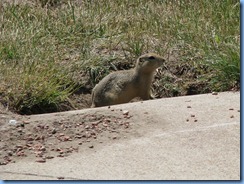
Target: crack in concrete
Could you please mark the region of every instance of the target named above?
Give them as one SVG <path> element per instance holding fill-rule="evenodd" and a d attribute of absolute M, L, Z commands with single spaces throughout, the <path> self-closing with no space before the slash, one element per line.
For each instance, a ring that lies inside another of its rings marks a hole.
<path fill-rule="evenodd" d="M 51 179 L 51 178 L 53 179 L 54 178 L 58 180 L 87 180 L 89 179 L 84 179 L 69 177 L 57 176 L 45 175 L 41 174 L 27 173 L 14 172 L 8 171 L 4 171 L 0 172 L 0 173 L 15 174 L 20 175 L 33 176 L 37 176 L 49 178 Z M 58 179 L 61 178 L 63 179 Z"/>
<path fill-rule="evenodd" d="M 179 133 L 193 132 L 200 131 L 205 131 L 212 128 L 221 127 L 235 125 L 240 125 L 240 122 L 234 122 L 230 123 L 225 123 L 215 124 L 208 126 L 199 127 L 191 129 L 180 130 L 176 131 L 170 131 L 160 134 L 155 135 L 152 137 L 159 137 L 167 135 L 171 135 Z"/>

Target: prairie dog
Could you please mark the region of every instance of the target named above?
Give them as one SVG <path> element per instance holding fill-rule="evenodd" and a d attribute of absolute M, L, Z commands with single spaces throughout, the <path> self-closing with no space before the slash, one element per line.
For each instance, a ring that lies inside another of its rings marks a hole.
<path fill-rule="evenodd" d="M 152 82 L 154 71 L 164 63 L 165 59 L 158 55 L 154 53 L 148 53 L 139 57 L 136 62 L 136 66 L 132 69 L 128 70 L 114 72 L 106 76 L 96 85 L 92 91 L 92 107 L 98 107 L 126 103 L 136 97 L 140 97 L 143 100 L 148 100 L 150 97 L 150 87 Z"/>

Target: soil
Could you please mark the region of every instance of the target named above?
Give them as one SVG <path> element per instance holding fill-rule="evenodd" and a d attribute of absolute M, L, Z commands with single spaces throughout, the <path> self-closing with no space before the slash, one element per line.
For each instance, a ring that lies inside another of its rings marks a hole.
<path fill-rule="evenodd" d="M 130 124 L 130 120 L 131 116 L 128 111 L 116 110 L 111 109 L 113 116 L 109 115 L 105 113 L 101 114 L 97 113 L 76 114 L 63 116 L 59 113 L 53 114 L 51 119 L 43 117 L 35 118 L 35 116 L 21 116 L 10 112 L 6 110 L 1 105 L 0 110 L 0 165 L 4 165 L 17 162 L 24 159 L 29 159 L 34 162 L 44 163 L 45 162 L 56 157 L 65 157 L 70 155 L 75 152 L 83 151 L 88 149 L 92 149 L 98 145 L 125 138 L 127 133 L 131 129 Z"/>

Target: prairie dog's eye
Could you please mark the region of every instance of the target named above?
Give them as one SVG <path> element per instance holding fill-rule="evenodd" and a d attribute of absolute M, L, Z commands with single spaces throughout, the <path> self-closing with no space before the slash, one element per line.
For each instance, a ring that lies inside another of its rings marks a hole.
<path fill-rule="evenodd" d="M 149 56 L 149 58 L 147 59 L 153 60 L 156 58 L 153 56 Z"/>

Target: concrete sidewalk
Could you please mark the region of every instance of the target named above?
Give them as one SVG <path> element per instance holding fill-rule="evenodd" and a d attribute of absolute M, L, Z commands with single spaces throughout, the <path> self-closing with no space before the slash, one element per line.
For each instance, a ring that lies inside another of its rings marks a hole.
<path fill-rule="evenodd" d="M 127 138 L 119 140 L 103 145 L 94 148 L 85 152 L 75 153 L 68 157 L 60 158 L 55 158 L 45 163 L 38 163 L 28 160 L 18 161 L 20 162 L 0 166 L 0 180 L 55 180 L 62 176 L 66 179 L 89 180 L 240 180 L 240 92 L 226 92 L 215 95 L 210 94 L 170 98 L 125 104 L 113 106 L 110 108 L 128 110 L 131 115 L 132 131 L 128 133 Z M 92 112 L 90 111 L 99 112 L 107 111 L 108 107 L 89 109 L 77 111 L 73 111 L 62 113 L 62 115 Z M 33 119 L 38 118 L 51 118 L 53 114 L 33 116 Z"/>

